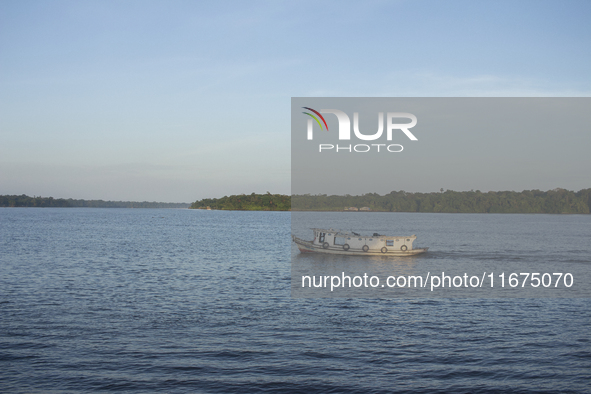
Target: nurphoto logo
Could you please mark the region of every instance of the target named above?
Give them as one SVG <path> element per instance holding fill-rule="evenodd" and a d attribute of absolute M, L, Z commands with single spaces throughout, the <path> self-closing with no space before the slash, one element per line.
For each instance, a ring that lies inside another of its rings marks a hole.
<path fill-rule="evenodd" d="M 311 118 L 307 120 L 307 140 L 313 140 L 314 136 L 314 119 L 321 130 L 329 131 L 328 126 L 323 114 L 333 114 L 337 117 L 338 123 L 338 138 L 340 141 L 347 140 L 351 140 L 351 124 L 349 116 L 345 112 L 335 109 L 322 109 L 318 111 L 309 107 L 301 107 L 311 112 L 301 112 Z M 402 131 L 413 142 L 419 140 L 408 130 L 417 125 L 417 117 L 411 113 L 395 112 L 388 112 L 386 116 L 386 141 L 392 141 L 393 132 L 396 130 Z M 402 152 L 403 146 L 399 144 L 374 143 L 374 144 L 339 145 L 327 144 L 319 144 L 319 152 L 328 151 L 338 152 L 342 151 L 362 153 L 368 152 L 371 150 L 392 152 L 393 153 Z M 353 131 L 356 138 L 363 141 L 375 141 L 382 137 L 384 130 L 384 112 L 378 112 L 378 130 L 373 134 L 363 134 L 359 128 L 359 112 L 353 112 Z M 410 123 L 395 123 L 394 119 L 410 119 Z M 383 146 L 385 149 L 380 150 Z"/>

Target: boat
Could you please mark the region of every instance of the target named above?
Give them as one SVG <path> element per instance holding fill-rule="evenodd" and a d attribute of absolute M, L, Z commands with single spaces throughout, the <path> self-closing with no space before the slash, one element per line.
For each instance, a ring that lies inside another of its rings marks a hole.
<path fill-rule="evenodd" d="M 361 255 L 404 256 L 415 255 L 426 252 L 429 248 L 413 248 L 413 243 L 416 239 L 416 235 L 406 236 L 388 236 L 375 233 L 371 236 L 358 234 L 354 232 L 347 232 L 331 229 L 323 229 L 313 228 L 314 238 L 311 242 L 299 238 L 292 234 L 292 240 L 295 242 L 301 253 L 319 253 L 343 255 Z"/>

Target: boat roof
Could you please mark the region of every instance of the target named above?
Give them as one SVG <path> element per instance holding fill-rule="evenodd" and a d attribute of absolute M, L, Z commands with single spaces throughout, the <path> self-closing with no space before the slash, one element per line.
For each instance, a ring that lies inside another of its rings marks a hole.
<path fill-rule="evenodd" d="M 406 236 L 395 236 L 379 234 L 377 235 L 365 235 L 352 232 L 344 231 L 340 230 L 330 229 L 312 228 L 312 230 L 321 232 L 326 233 L 334 233 L 335 236 L 353 237 L 370 238 L 374 238 L 378 237 L 386 239 L 411 238 L 416 238 L 416 235 Z"/>

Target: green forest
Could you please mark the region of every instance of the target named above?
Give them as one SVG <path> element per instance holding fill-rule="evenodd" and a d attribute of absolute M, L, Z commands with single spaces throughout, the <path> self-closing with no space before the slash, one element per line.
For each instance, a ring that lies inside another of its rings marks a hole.
<path fill-rule="evenodd" d="M 0 207 L 62 207 L 66 208 L 71 207 L 113 208 L 186 208 L 190 205 L 186 203 L 170 203 L 150 202 L 112 201 L 97 200 L 67 199 L 48 197 L 31 197 L 24 195 L 0 195 Z"/>
<path fill-rule="evenodd" d="M 591 189 L 584 189 L 576 192 L 558 188 L 549 191 L 527 190 L 521 192 L 507 191 L 490 192 L 472 191 L 458 192 L 450 190 L 430 193 L 415 193 L 403 191 L 393 191 L 383 196 L 376 193 L 369 193 L 357 196 L 345 195 L 296 195 L 266 194 L 234 195 L 217 198 L 202 199 L 190 205 L 181 203 L 135 202 L 91 200 L 57 199 L 51 197 L 31 197 L 24 195 L 0 195 L 0 207 L 85 207 L 108 208 L 181 208 L 227 210 L 250 210 L 283 211 L 295 210 L 302 211 L 342 211 L 346 208 L 353 207 L 359 208 L 366 207 L 373 211 L 396 212 L 484 213 L 541 213 L 564 214 L 589 214 L 591 210 Z"/>
<path fill-rule="evenodd" d="M 270 194 L 268 191 L 267 194 L 257 194 L 253 193 L 249 195 L 233 195 L 220 198 L 203 199 L 195 202 L 189 207 L 192 209 L 206 209 L 208 208 L 218 210 L 243 210 L 286 211 L 291 210 L 291 197 L 287 195 L 275 194 Z"/>
<path fill-rule="evenodd" d="M 546 192 L 538 190 L 527 190 L 520 192 L 508 191 L 488 192 L 474 191 L 458 192 L 450 190 L 431 193 L 414 193 L 402 191 L 393 191 L 383 196 L 375 193 L 370 193 L 358 196 L 314 195 L 296 195 L 292 197 L 292 210 L 340 211 L 348 207 L 367 207 L 374 211 L 399 212 L 470 213 L 551 213 L 584 214 L 590 213 L 591 201 L 591 189 L 585 189 L 575 192 L 557 188 Z"/>

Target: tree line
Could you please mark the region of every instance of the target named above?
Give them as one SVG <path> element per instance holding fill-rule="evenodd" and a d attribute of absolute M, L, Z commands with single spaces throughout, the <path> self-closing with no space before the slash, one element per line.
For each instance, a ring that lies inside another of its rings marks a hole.
<path fill-rule="evenodd" d="M 268 192 L 265 194 L 257 194 L 253 193 L 249 195 L 237 195 L 225 196 L 221 198 L 212 198 L 199 200 L 190 205 L 190 209 L 206 209 L 208 208 L 216 210 L 253 210 L 276 211 L 287 211 L 291 209 L 291 195 L 271 194 Z"/>
<path fill-rule="evenodd" d="M 585 189 L 575 192 L 558 188 L 549 191 L 531 190 L 525 190 L 521 192 L 507 191 L 490 192 L 472 191 L 458 192 L 450 190 L 432 193 L 414 193 L 402 191 L 393 191 L 383 196 L 375 193 L 369 193 L 357 196 L 346 195 L 342 196 L 321 194 L 317 195 L 293 195 L 292 200 L 292 210 L 342 211 L 346 207 L 368 207 L 373 211 L 398 212 L 472 213 L 553 213 L 586 214 L 590 213 L 591 203 L 591 189 Z"/>
<path fill-rule="evenodd" d="M 415 193 L 403 191 L 393 191 L 383 196 L 376 193 L 369 193 L 357 196 L 347 195 L 297 195 L 265 194 L 235 195 L 198 200 L 190 205 L 183 203 L 169 203 L 63 199 L 56 199 L 52 197 L 30 197 L 26 195 L 0 195 L 0 207 L 85 207 L 108 208 L 180 208 L 230 210 L 254 210 L 285 211 L 292 210 L 307 211 L 341 211 L 349 207 L 368 207 L 373 211 L 396 212 L 482 213 L 550 213 L 589 214 L 591 210 L 591 189 L 584 189 L 576 192 L 558 188 L 549 191 L 525 190 L 521 192 L 507 191 L 490 192 L 472 191 L 459 192 L 450 190 L 431 193 Z"/>
<path fill-rule="evenodd" d="M 66 208 L 71 207 L 111 208 L 188 208 L 190 204 L 184 203 L 172 203 L 150 202 L 115 201 L 93 200 L 53 198 L 54 197 L 32 197 L 24 195 L 0 195 L 0 207 L 62 207 Z"/>

